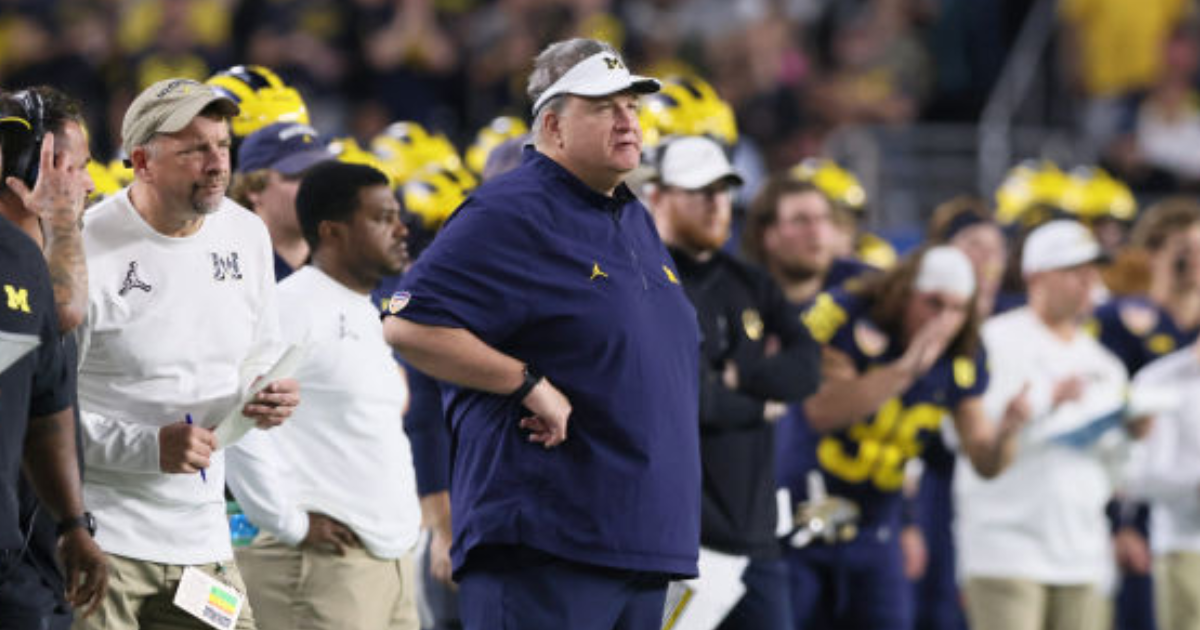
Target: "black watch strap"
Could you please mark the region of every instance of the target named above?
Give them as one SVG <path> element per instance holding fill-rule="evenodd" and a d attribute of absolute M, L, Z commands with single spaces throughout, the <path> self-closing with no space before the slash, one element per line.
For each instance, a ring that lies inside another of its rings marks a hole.
<path fill-rule="evenodd" d="M 510 394 L 511 398 L 519 403 L 523 401 L 533 388 L 543 379 L 543 375 L 531 366 L 526 364 L 523 370 L 524 381 L 515 391 Z"/>
<path fill-rule="evenodd" d="M 94 516 L 89 512 L 85 512 L 81 515 L 64 519 L 58 522 L 56 526 L 56 536 L 60 537 L 74 529 L 82 527 L 85 528 L 89 535 L 94 537 L 96 529 L 96 522 Z"/>

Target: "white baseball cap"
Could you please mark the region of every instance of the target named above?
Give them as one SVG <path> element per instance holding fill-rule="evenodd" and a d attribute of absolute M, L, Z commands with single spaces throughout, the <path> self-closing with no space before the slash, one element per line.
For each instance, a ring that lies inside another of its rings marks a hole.
<path fill-rule="evenodd" d="M 735 185 L 741 185 L 743 180 L 730 163 L 722 147 L 712 139 L 701 136 L 684 136 L 669 140 L 661 147 L 663 152 L 659 160 L 659 180 L 665 185 L 688 190 L 698 190 L 706 187 L 719 180 L 726 180 Z"/>
<path fill-rule="evenodd" d="M 1022 256 L 1022 274 L 1028 275 L 1040 272 L 1069 268 L 1088 263 L 1102 261 L 1104 257 L 1103 251 L 1091 231 L 1082 224 L 1072 220 L 1054 220 L 1034 229 L 1025 240 Z"/>
<path fill-rule="evenodd" d="M 563 94 L 591 97 L 605 96 L 629 90 L 642 94 L 657 92 L 660 88 L 659 81 L 652 78 L 631 74 L 618 56 L 610 52 L 601 52 L 580 61 L 550 86 L 539 96 L 533 107 L 533 115 L 536 116 L 541 107 L 554 97 Z"/>
<path fill-rule="evenodd" d="M 976 287 L 974 268 L 968 257 L 957 247 L 944 245 L 932 247 L 924 253 L 913 286 L 915 290 L 922 293 L 939 292 L 967 298 L 973 295 Z"/>

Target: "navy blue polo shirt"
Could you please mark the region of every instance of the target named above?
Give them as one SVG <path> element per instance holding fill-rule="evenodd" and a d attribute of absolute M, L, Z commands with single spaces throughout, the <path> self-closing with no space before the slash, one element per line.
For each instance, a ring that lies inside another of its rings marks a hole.
<path fill-rule="evenodd" d="M 573 404 L 566 442 L 550 450 L 529 442 L 517 423 L 524 415 L 518 400 L 443 384 L 443 406 L 452 428 L 453 464 L 451 486 L 455 571 L 461 570 L 473 548 L 487 544 L 522 544 L 569 560 L 606 567 L 691 576 L 697 573 L 701 490 L 698 429 L 699 367 L 699 326 L 671 258 L 659 238 L 647 211 L 622 184 L 611 198 L 596 192 L 549 158 L 527 148 L 520 167 L 481 186 L 454 215 L 399 285 L 407 294 L 388 310 L 417 323 L 468 329 L 492 347 L 537 367 Z"/>
<path fill-rule="evenodd" d="M 50 278 L 41 251 L 31 238 L 6 219 L 0 216 L 0 331 L 38 336 L 41 342 L 39 347 L 0 373 L 0 465 L 0 550 L 20 549 L 22 541 L 18 520 L 19 507 L 17 493 L 25 435 L 30 419 L 49 415 L 67 408 L 71 403 L 70 370 L 60 339 Z"/>

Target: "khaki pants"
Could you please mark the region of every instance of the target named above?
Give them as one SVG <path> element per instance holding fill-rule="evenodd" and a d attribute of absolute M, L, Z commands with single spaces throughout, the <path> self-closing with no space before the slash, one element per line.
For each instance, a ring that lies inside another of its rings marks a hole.
<path fill-rule="evenodd" d="M 1200 630 L 1200 553 L 1192 552 L 1172 552 L 1155 557 L 1154 576 L 1154 585 L 1157 620 L 1160 630 Z"/>
<path fill-rule="evenodd" d="M 173 605 L 173 599 L 183 573 L 185 566 L 156 563 L 107 554 L 109 569 L 108 592 L 97 611 L 85 619 L 78 613 L 71 630 L 211 630 L 210 626 Z M 245 594 L 246 588 L 235 564 L 231 561 L 218 564 L 197 565 L 196 568 Z M 245 602 L 235 626 L 236 630 L 257 630 L 249 602 Z"/>
<path fill-rule="evenodd" d="M 965 584 L 966 610 L 972 630 L 1095 630 L 1102 628 L 1104 616 L 1104 599 L 1094 585 L 1052 586 L 1027 580 L 998 578 L 969 578 Z"/>
<path fill-rule="evenodd" d="M 411 554 L 399 560 L 384 560 L 373 557 L 362 549 L 348 549 L 344 556 L 303 548 L 291 547 L 266 534 L 260 534 L 250 546 L 235 549 L 237 560 L 244 573 L 260 630 L 419 630 L 419 624 L 415 596 L 415 570 Z"/>

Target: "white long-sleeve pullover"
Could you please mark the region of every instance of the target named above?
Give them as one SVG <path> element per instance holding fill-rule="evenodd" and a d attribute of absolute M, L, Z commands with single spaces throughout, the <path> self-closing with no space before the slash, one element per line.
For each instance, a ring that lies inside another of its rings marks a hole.
<path fill-rule="evenodd" d="M 1133 399 L 1156 400 L 1163 409 L 1155 415 L 1151 431 L 1136 448 L 1128 488 L 1131 495 L 1150 501 L 1152 508 L 1150 541 L 1155 552 L 1160 554 L 1179 551 L 1200 552 L 1200 362 L 1195 344 L 1154 361 L 1141 369 L 1134 380 Z"/>
<path fill-rule="evenodd" d="M 197 425 L 210 427 L 233 410 L 243 380 L 266 370 L 280 352 L 271 242 L 259 217 L 228 200 L 204 219 L 197 233 L 179 238 L 164 236 L 146 223 L 132 206 L 126 189 L 85 213 L 83 240 L 88 263 L 89 297 L 87 321 L 80 329 L 79 397 L 87 471 L 83 498 L 98 520 L 97 542 L 107 553 L 168 564 L 200 564 L 230 559 L 232 554 L 224 504 L 224 455 L 220 451 L 211 458 L 206 483 L 199 474 L 165 474 L 159 468 L 159 428 L 192 416 Z"/>

